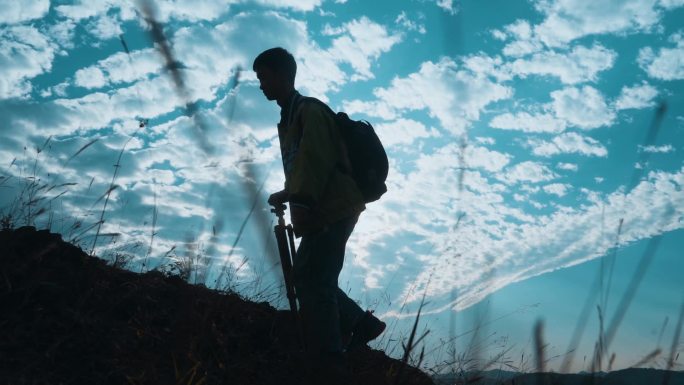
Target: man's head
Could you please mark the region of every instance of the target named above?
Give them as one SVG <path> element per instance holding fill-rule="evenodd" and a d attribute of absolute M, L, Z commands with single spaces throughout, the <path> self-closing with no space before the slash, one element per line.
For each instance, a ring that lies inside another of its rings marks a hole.
<path fill-rule="evenodd" d="M 294 88 L 296 72 L 296 63 L 293 56 L 286 50 L 279 47 L 266 50 L 255 58 L 253 65 L 253 70 L 255 71 L 260 82 L 260 88 L 266 96 L 268 100 L 279 100 L 288 96 Z"/>

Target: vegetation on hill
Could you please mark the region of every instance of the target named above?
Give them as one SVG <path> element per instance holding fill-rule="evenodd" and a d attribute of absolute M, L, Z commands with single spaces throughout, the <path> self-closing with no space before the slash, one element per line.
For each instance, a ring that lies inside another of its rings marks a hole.
<path fill-rule="evenodd" d="M 300 384 L 304 371 L 289 313 L 276 310 L 267 303 L 250 302 L 231 292 L 221 292 L 198 285 L 189 284 L 177 276 L 155 271 L 139 274 L 108 265 L 104 260 L 89 256 L 78 247 L 63 241 L 60 235 L 26 226 L 15 230 L 7 229 L 0 231 L 0 369 L 0 384 L 239 384 L 243 385 Z M 355 379 L 362 385 L 402 384 L 407 385 L 431 385 L 433 380 L 421 371 L 388 357 L 382 352 L 367 348 L 349 355 Z"/>

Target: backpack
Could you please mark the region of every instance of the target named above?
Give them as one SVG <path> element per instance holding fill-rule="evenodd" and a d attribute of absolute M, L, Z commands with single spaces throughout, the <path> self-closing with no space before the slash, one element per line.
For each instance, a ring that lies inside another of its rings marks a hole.
<path fill-rule="evenodd" d="M 316 98 L 308 97 L 303 97 L 303 101 L 310 101 L 323 106 L 333 117 L 344 141 L 351 167 L 351 175 L 362 194 L 366 204 L 378 200 L 387 190 L 385 182 L 387 178 L 389 165 L 386 153 L 380 140 L 369 122 L 352 120 L 346 113 L 342 112 L 335 113 L 329 106 Z"/>

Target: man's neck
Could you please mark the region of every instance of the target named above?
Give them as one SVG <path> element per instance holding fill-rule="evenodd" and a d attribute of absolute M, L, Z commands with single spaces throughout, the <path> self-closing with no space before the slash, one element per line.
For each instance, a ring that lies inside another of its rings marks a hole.
<path fill-rule="evenodd" d="M 296 92 L 296 91 L 293 87 L 284 97 L 277 99 L 277 103 L 281 108 L 282 109 L 286 108 L 290 103 Z"/>

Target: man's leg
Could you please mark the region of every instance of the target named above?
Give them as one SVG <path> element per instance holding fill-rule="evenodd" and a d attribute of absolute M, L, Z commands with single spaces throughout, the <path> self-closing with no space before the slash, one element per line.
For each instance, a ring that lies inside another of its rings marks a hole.
<path fill-rule="evenodd" d="M 340 358 L 343 350 L 340 332 L 341 320 L 339 316 L 343 315 L 342 323 L 347 324 L 350 319 L 357 317 L 354 304 L 360 313 L 364 313 L 338 288 L 338 279 L 343 263 L 346 243 L 356 222 L 356 218 L 350 218 L 331 225 L 326 231 L 303 237 L 295 256 L 293 269 L 297 294 L 300 305 L 300 311 L 304 329 L 307 349 L 313 360 L 328 360 L 332 362 Z"/>
<path fill-rule="evenodd" d="M 337 299 L 340 318 L 340 328 L 342 341 L 344 346 L 350 342 L 349 338 L 358 322 L 361 320 L 365 313 L 361 307 L 354 301 L 347 296 L 342 290 L 338 288 L 337 295 Z"/>
<path fill-rule="evenodd" d="M 326 231 L 303 237 L 295 256 L 293 269 L 297 294 L 300 304 L 302 318 L 306 330 L 308 350 L 333 352 L 342 351 L 340 340 L 341 313 L 340 304 L 344 310 L 342 323 L 346 324 L 353 321 L 360 314 L 355 314 L 353 301 L 346 296 L 338 287 L 338 277 L 343 265 L 346 243 L 355 223 L 355 218 L 343 220 L 331 225 Z M 357 304 L 358 313 L 363 313 Z"/>

